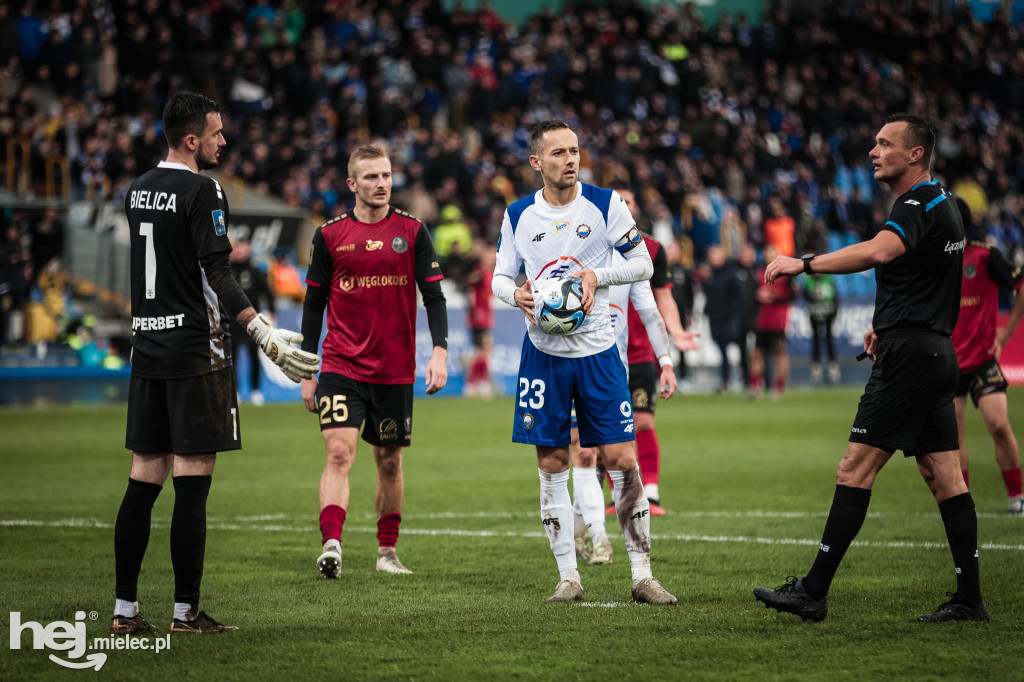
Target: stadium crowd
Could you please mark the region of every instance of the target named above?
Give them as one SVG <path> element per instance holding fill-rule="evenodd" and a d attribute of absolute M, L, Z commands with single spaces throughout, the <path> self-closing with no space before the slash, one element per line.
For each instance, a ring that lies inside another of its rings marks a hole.
<path fill-rule="evenodd" d="M 170 94 L 188 87 L 229 105 L 229 147 L 220 169 L 320 216 L 334 216 L 351 205 L 342 162 L 353 147 L 374 137 L 387 140 L 394 165 L 395 202 L 433 227 L 449 276 L 472 271 L 472 240 L 494 241 L 505 205 L 538 185 L 526 164 L 529 125 L 540 118 L 565 118 L 582 134 L 584 182 L 631 185 L 658 240 L 680 242 L 683 265 L 700 266 L 713 244 L 735 259 L 745 244 L 774 244 L 783 255 L 838 246 L 875 234 L 891 198 L 872 179 L 866 156 L 881 118 L 886 112 L 907 111 L 936 122 L 939 135 L 934 173 L 968 204 L 1002 251 L 1022 255 L 1024 205 L 1024 37 L 1000 10 L 987 25 L 974 20 L 965 2 L 942 14 L 931 14 L 927 0 L 904 3 L 820 3 L 797 16 L 770 5 L 756 27 L 743 13 L 706 26 L 693 4 L 649 6 L 635 1 L 566 3 L 557 14 L 547 11 L 518 26 L 502 19 L 488 4 L 444 11 L 439 0 L 304 3 L 298 0 L 219 1 L 141 0 L 0 3 L 0 153 L 10 153 L 8 141 L 30 141 L 32 189 L 42 191 L 46 156 L 66 156 L 76 198 L 108 197 L 119 203 L 132 180 L 160 160 L 164 148 L 159 112 Z"/>

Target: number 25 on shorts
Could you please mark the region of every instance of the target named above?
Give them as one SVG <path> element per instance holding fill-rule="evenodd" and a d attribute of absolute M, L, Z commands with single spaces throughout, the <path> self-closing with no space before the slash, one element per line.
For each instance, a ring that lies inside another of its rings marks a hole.
<path fill-rule="evenodd" d="M 326 425 L 333 422 L 338 423 L 345 423 L 348 419 L 348 407 L 346 403 L 346 395 L 337 394 L 339 395 L 325 396 L 319 399 L 320 413 L 320 424 Z"/>

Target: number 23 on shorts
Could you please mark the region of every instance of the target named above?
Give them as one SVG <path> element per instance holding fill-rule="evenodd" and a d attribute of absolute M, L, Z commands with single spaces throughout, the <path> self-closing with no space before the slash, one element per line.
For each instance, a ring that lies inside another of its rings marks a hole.
<path fill-rule="evenodd" d="M 546 389 L 545 381 L 539 379 L 529 380 L 530 379 L 519 377 L 519 398 L 518 405 L 523 408 L 528 407 L 535 409 L 540 409 L 544 407 L 544 393 Z"/>

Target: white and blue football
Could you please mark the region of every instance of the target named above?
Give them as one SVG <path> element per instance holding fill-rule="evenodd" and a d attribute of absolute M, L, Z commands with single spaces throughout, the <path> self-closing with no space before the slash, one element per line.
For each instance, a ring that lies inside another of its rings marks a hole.
<path fill-rule="evenodd" d="M 550 279 L 535 285 L 534 296 L 538 313 L 536 317 L 538 326 L 546 333 L 556 335 L 565 335 L 577 330 L 584 322 L 586 315 L 583 309 L 583 293 L 580 279 Z"/>

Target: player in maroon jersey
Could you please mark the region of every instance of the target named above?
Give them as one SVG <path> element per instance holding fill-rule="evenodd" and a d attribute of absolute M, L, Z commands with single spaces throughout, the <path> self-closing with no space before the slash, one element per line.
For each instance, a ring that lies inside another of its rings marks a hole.
<path fill-rule="evenodd" d="M 764 283 L 763 269 L 757 279 L 760 283 L 756 295 L 760 306 L 755 327 L 756 331 L 756 342 L 751 365 L 751 379 L 750 390 L 753 396 L 758 397 L 762 395 L 762 380 L 765 387 L 770 383 L 767 370 L 769 359 L 774 372 L 774 386 L 771 394 L 773 399 L 778 399 L 785 389 L 789 371 L 788 343 L 786 334 L 791 306 L 797 292 L 793 278 L 783 278 L 775 280 L 772 284 Z M 780 254 L 775 245 L 767 244 L 764 249 L 764 259 L 766 264 L 770 263 Z"/>
<path fill-rule="evenodd" d="M 996 329 L 999 287 L 1019 289 L 1024 275 L 1021 268 L 1013 266 L 1000 251 L 981 240 L 985 236 L 974 228 L 968 205 L 958 197 L 957 201 L 968 237 L 964 257 L 959 316 L 952 338 L 960 369 L 960 377 L 954 401 L 959 431 L 959 460 L 965 483 L 969 483 L 968 454 L 965 441 L 966 401 L 968 392 L 976 408 L 980 411 L 994 442 L 996 459 L 1003 477 L 1009 500 L 1008 514 L 1024 518 L 1024 497 L 1019 448 L 1008 418 L 1006 390 L 1008 384 L 998 363 L 998 356 L 1024 316 L 1024 297 L 1018 293 L 1006 327 Z"/>
<path fill-rule="evenodd" d="M 411 573 L 397 558 L 396 547 L 404 494 L 402 452 L 410 443 L 415 372 L 416 286 L 422 294 L 434 349 L 426 368 L 426 392 L 433 395 L 447 384 L 447 312 L 439 281 L 443 279 L 428 231 L 420 221 L 389 205 L 392 186 L 391 163 L 379 146 L 369 145 L 356 149 L 349 158 L 347 186 L 355 195 L 354 209 L 324 224 L 314 234 L 303 312 L 304 347 L 317 349 L 326 307 L 328 332 L 323 344 L 323 368 L 319 379 L 302 381 L 301 393 L 304 407 L 317 414 L 326 448 L 326 463 L 319 486 L 320 518 L 323 551 L 316 564 L 326 578 L 337 578 L 341 571 L 341 534 L 350 496 L 349 473 L 355 457 L 358 429 L 365 423 L 361 437 L 372 446 L 377 469 L 375 504 L 378 517 L 378 572 Z"/>

